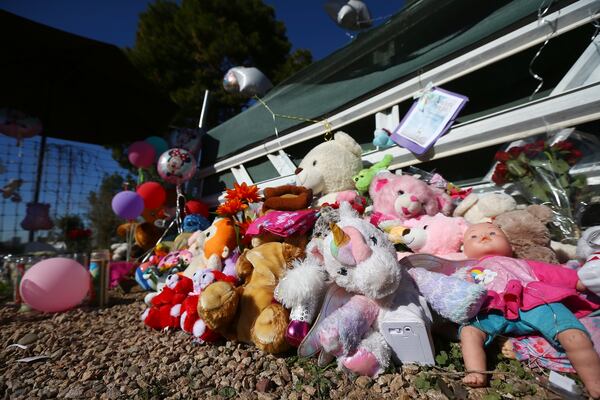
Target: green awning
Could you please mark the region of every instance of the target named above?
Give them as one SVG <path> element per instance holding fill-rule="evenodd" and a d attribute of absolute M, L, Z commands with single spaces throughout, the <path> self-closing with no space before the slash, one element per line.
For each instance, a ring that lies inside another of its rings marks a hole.
<path fill-rule="evenodd" d="M 314 119 L 323 118 L 447 61 L 503 34 L 508 30 L 532 21 L 537 17 L 539 2 L 530 0 L 498 1 L 464 0 L 421 0 L 413 3 L 391 18 L 388 22 L 360 35 L 348 45 L 325 58 L 309 66 L 271 90 L 264 100 L 275 113 Z M 213 154 L 205 160 L 210 163 L 227 157 L 275 137 L 272 115 L 260 104 L 256 104 L 243 112 L 209 131 L 205 143 L 205 154 Z M 280 135 L 293 131 L 306 124 L 297 120 L 277 118 L 277 125 Z M 563 6 L 571 1 L 556 2 L 555 7 Z"/>

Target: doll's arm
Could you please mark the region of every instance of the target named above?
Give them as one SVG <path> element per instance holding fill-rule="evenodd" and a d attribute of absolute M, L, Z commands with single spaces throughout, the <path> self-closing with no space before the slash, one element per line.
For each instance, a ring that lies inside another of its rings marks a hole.
<path fill-rule="evenodd" d="M 542 282 L 557 286 L 572 288 L 580 290 L 580 283 L 577 271 L 566 268 L 559 265 L 551 264 L 539 261 L 528 260 L 527 262 L 533 270 L 537 278 Z M 586 290 L 584 286 L 582 290 Z"/>

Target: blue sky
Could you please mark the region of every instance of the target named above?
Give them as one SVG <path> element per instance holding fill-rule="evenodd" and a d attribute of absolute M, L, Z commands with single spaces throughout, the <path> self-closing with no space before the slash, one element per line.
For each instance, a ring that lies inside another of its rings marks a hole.
<path fill-rule="evenodd" d="M 69 32 L 122 47 L 132 47 L 135 41 L 138 17 L 152 1 L 146 0 L 0 0 L 0 8 L 32 20 Z M 55 218 L 68 212 L 84 215 L 87 210 L 87 194 L 100 184 L 102 176 L 114 172 L 126 173 L 112 159 L 109 152 L 98 146 L 61 141 L 50 139 L 44 167 L 45 171 L 42 181 L 42 194 L 40 200 L 51 204 L 51 215 Z M 263 0 L 275 9 L 276 18 L 284 22 L 287 28 L 288 37 L 294 48 L 308 48 L 316 61 L 351 42 L 351 37 L 328 17 L 323 8 L 324 0 Z M 19 225 L 25 214 L 25 204 L 32 199 L 40 138 L 28 139 L 20 151 L 23 155 L 18 157 L 13 139 L 0 135 L 0 166 L 4 166 L 4 173 L 0 167 L 0 189 L 11 179 L 20 178 L 25 180 L 20 191 L 24 201 L 16 203 L 0 198 L 0 241 L 7 240 L 14 236 L 27 237 Z M 402 8 L 404 0 L 365 0 L 377 24 L 382 23 L 390 16 Z M 77 145 L 72 148 L 76 154 L 92 154 L 96 162 L 83 164 L 66 176 L 63 164 L 67 162 L 65 144 Z"/>
<path fill-rule="evenodd" d="M 121 47 L 134 45 L 138 15 L 146 9 L 149 0 L 3 0 L 0 4 L 0 8 L 24 17 L 76 34 L 117 45 Z M 286 24 L 289 39 L 295 48 L 307 48 L 311 50 L 315 59 L 320 59 L 346 44 L 351 40 L 344 30 L 337 27 L 326 14 L 323 8 L 324 0 L 263 0 L 275 9 L 276 17 Z M 374 19 L 385 17 L 399 11 L 405 0 L 365 0 Z"/>

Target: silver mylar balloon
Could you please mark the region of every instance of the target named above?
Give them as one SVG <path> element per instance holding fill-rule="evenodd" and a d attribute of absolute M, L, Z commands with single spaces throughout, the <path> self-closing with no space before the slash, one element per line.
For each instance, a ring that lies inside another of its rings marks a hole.
<path fill-rule="evenodd" d="M 255 95 L 262 96 L 273 87 L 273 86 L 269 79 L 258 69 L 254 67 L 235 67 L 228 70 L 223 79 L 223 86 L 226 91 L 232 93 L 238 92 L 246 96 L 251 97 Z"/>
<path fill-rule="evenodd" d="M 364 2 L 359 0 L 329 0 L 324 5 L 325 10 L 338 26 L 350 30 L 359 30 L 370 27 L 372 22 L 369 10 Z"/>

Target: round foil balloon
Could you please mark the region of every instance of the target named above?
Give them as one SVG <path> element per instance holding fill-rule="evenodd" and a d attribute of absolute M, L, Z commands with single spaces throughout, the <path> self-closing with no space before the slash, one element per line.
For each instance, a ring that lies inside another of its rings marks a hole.
<path fill-rule="evenodd" d="M 196 171 L 196 163 L 194 158 L 190 152 L 181 148 L 175 148 L 165 151 L 160 157 L 157 164 L 157 170 L 159 174 L 166 182 L 178 185 L 183 183 L 192 178 Z"/>
<path fill-rule="evenodd" d="M 201 142 L 201 137 L 199 129 L 186 128 L 176 128 L 171 132 L 170 139 L 170 144 L 173 148 L 177 148 L 184 149 L 192 153 L 192 154 L 196 154 L 200 148 Z"/>

